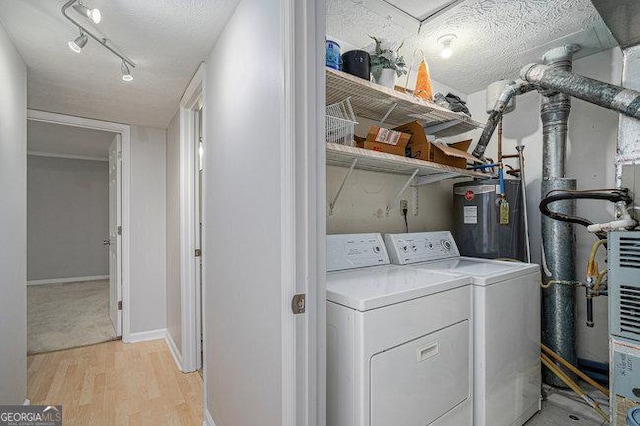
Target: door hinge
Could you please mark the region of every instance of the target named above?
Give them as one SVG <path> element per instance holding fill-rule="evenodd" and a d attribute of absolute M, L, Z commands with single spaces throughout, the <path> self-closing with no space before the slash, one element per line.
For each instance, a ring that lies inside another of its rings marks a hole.
<path fill-rule="evenodd" d="M 305 313 L 306 305 L 306 295 L 304 294 L 297 294 L 293 296 L 291 304 L 293 314 L 301 314 Z"/>
<path fill-rule="evenodd" d="M 121 312 L 122 308 L 122 301 L 118 301 L 118 310 L 120 310 Z"/>
<path fill-rule="evenodd" d="M 118 226 L 117 229 L 117 233 L 118 235 L 122 235 L 122 226 Z"/>
<path fill-rule="evenodd" d="M 202 250 L 200 249 L 195 249 L 195 252 L 194 250 L 195 257 L 201 257 L 202 255 Z"/>

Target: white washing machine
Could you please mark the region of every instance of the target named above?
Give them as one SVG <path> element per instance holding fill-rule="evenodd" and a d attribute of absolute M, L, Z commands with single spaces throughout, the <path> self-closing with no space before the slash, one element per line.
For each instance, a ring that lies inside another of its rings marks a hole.
<path fill-rule="evenodd" d="M 472 278 L 474 302 L 474 426 L 499 426 L 522 425 L 541 408 L 540 392 L 541 382 L 539 354 L 540 350 L 540 303 L 539 266 L 534 264 L 500 261 L 476 258 L 460 257 L 457 246 L 449 231 L 385 235 L 385 240 L 392 263 L 418 270 L 449 272 L 468 275 Z"/>
<path fill-rule="evenodd" d="M 459 426 L 472 424 L 473 335 L 471 281 L 467 276 L 390 265 L 384 242 L 380 234 L 328 235 L 327 243 L 327 426 L 334 426 Z"/>

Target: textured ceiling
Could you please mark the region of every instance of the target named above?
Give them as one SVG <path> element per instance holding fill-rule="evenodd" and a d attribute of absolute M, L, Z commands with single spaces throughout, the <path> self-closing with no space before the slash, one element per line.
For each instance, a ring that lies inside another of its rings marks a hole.
<path fill-rule="evenodd" d="M 407 21 L 391 13 L 380 13 L 381 8 L 371 8 L 371 2 L 380 0 L 327 0 L 327 34 L 357 46 L 364 46 L 370 43 L 369 34 L 406 42 L 401 51 L 409 62 L 414 49 L 423 48 L 429 65 L 432 78 L 449 86 L 468 94 L 484 89 L 492 82 L 504 78 L 510 79 L 517 78 L 520 68 L 527 63 L 538 61 L 545 51 L 558 45 L 570 42 L 580 44 L 583 48 L 576 57 L 584 56 L 615 46 L 616 42 L 589 0 L 468 0 L 433 20 L 426 22 L 418 33 L 417 26 L 407 25 Z M 436 43 L 439 37 L 450 32 L 457 36 L 452 57 L 445 60 L 439 56 L 440 46 Z M 401 4 L 411 1 L 419 4 L 422 0 L 401 0 Z"/>
<path fill-rule="evenodd" d="M 29 152 L 46 153 L 57 155 L 66 155 L 86 157 L 108 159 L 108 148 L 116 134 L 111 132 L 102 131 L 63 125 L 29 120 L 27 123 L 27 148 Z"/>
<path fill-rule="evenodd" d="M 451 3 L 452 0 L 422 0 L 418 1 L 412 0 L 385 0 L 390 4 L 418 20 L 422 21 L 423 20 L 444 7 Z"/>
<path fill-rule="evenodd" d="M 61 15 L 60 10 L 65 0 L 0 0 L 0 20 L 11 36 L 28 66 L 28 104 L 30 108 L 110 121 L 165 128 L 176 111 L 183 92 L 200 63 L 206 58 L 222 28 L 233 11 L 239 0 L 85 0 L 87 6 L 100 8 L 103 18 L 101 23 L 92 27 L 106 35 L 127 56 L 138 65 L 131 70 L 135 80 L 126 84 L 120 77 L 120 60 L 91 39 L 80 54 L 73 53 L 66 43 L 78 35 L 77 29 Z"/>

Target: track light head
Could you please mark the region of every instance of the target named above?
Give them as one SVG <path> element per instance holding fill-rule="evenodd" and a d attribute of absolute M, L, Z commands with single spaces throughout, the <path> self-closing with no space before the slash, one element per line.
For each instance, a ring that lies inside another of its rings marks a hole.
<path fill-rule="evenodd" d="M 126 62 L 123 60 L 121 64 L 122 81 L 129 82 L 133 80 L 133 76 L 131 74 L 128 66 Z"/>
<path fill-rule="evenodd" d="M 101 13 L 99 9 L 95 8 L 91 9 L 80 3 L 72 6 L 80 14 L 85 16 L 89 19 L 96 24 L 100 23 L 101 19 Z"/>
<path fill-rule="evenodd" d="M 68 42 L 68 45 L 70 49 L 76 53 L 80 53 L 83 47 L 87 44 L 88 38 L 88 37 L 85 33 L 81 32 L 79 36 L 73 40 Z"/>

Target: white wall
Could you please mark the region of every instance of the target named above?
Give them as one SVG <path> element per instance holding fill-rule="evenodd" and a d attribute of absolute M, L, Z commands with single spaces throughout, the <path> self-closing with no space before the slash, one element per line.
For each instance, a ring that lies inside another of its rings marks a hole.
<path fill-rule="evenodd" d="M 131 126 L 131 177 L 130 200 L 130 250 L 131 254 L 130 277 L 130 292 L 131 332 L 135 333 L 166 328 L 166 220 L 166 180 L 165 176 L 166 156 L 166 130 L 136 126 Z"/>
<path fill-rule="evenodd" d="M 180 224 L 180 114 L 178 110 L 170 122 L 167 132 L 166 177 L 166 243 L 167 247 L 166 258 L 166 296 L 167 328 L 179 352 L 182 353 L 182 338 L 181 297 L 181 287 Z"/>
<path fill-rule="evenodd" d="M 23 404 L 27 394 L 26 383 L 27 379 L 26 370 L 26 287 L 26 144 L 26 65 L 12 43 L 2 24 L 0 25 L 0 199 L 0 264 L 0 404 Z"/>
<path fill-rule="evenodd" d="M 279 0 L 243 0 L 239 4 L 216 43 L 206 62 L 204 93 L 205 152 L 204 157 L 204 233 L 203 238 L 205 329 L 205 408 L 218 426 L 280 425 L 282 406 L 282 371 L 276 367 L 282 362 L 281 306 L 284 295 L 280 292 L 282 276 L 280 223 L 281 219 L 280 203 L 281 191 L 280 153 L 283 70 L 282 33 Z"/>
<path fill-rule="evenodd" d="M 614 187 L 614 156 L 616 147 L 618 114 L 573 98 L 569 124 L 568 149 L 566 177 L 577 179 L 577 189 L 592 189 Z M 515 142 L 524 144 L 530 227 L 533 262 L 540 263 L 541 246 L 539 202 L 542 171 L 542 129 L 539 112 L 540 96 L 536 91 L 517 97 L 517 109 L 504 117 L 504 151 L 515 152 Z M 595 328 L 591 329 L 585 327 L 586 314 L 584 289 L 577 289 L 577 334 L 578 356 L 603 362 L 608 361 L 607 298 L 602 296 L 594 301 Z M 621 84 L 622 56 L 620 49 L 616 48 L 577 60 L 573 68 L 576 73 L 615 84 Z M 612 203 L 602 202 L 577 201 L 577 214 L 595 222 L 611 220 L 613 212 Z M 576 252 L 578 280 L 584 280 L 587 259 L 590 247 L 596 238 L 588 233 L 584 227 L 576 226 L 577 247 Z M 485 106 L 485 90 L 468 95 L 469 106 L 475 119 L 482 121 L 486 119 Z M 486 155 L 495 159 L 497 150 L 496 135 Z M 605 267 L 601 257 L 600 268 Z"/>
<path fill-rule="evenodd" d="M 359 170 L 355 170 L 344 187 L 332 215 L 327 214 L 327 234 L 373 232 L 394 233 L 405 232 L 405 222 L 398 205 L 386 216 L 386 206 L 392 202 L 409 177 Z M 451 209 L 452 205 L 452 179 L 423 186 L 417 188 L 418 208 L 418 216 L 414 215 L 415 195 L 416 189 L 408 188 L 400 198 L 409 202 L 408 223 L 410 232 L 449 230 L 452 225 Z M 327 205 L 332 201 L 348 170 L 347 168 L 328 166 L 327 171 Z"/>
<path fill-rule="evenodd" d="M 109 275 L 109 261 L 108 250 L 103 244 L 103 240 L 108 239 L 109 212 L 108 162 L 36 156 L 28 156 L 27 163 L 27 281 L 63 278 L 73 278 Z"/>

